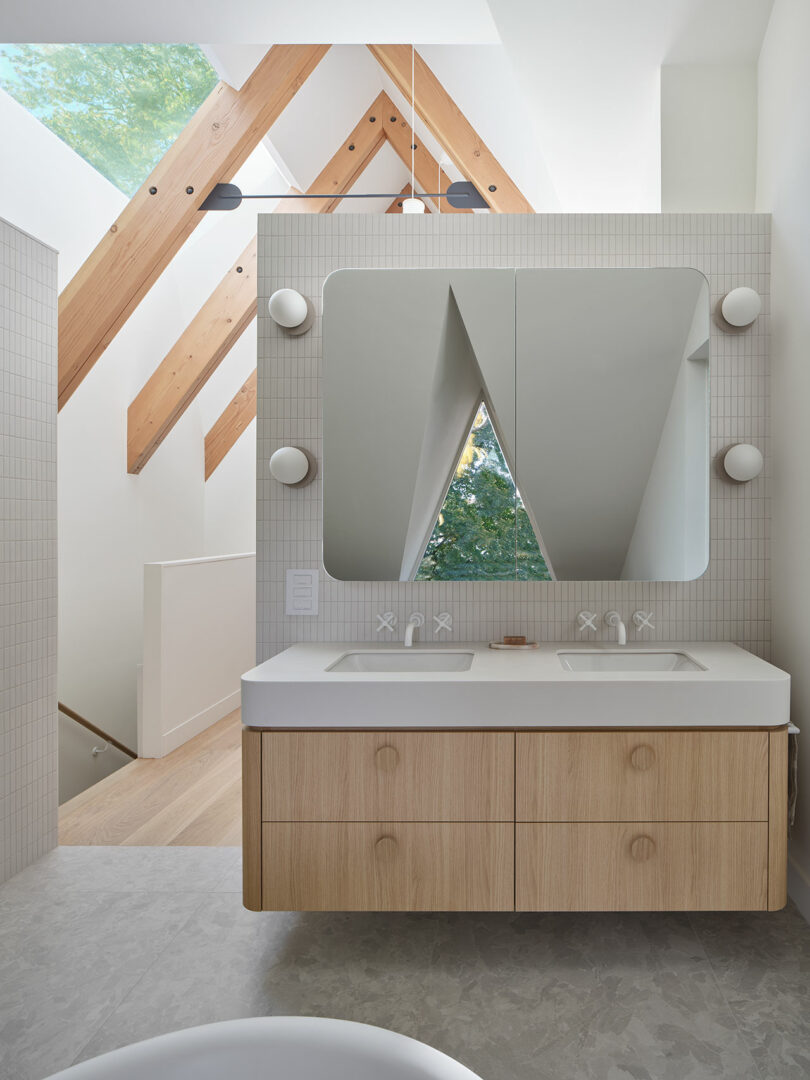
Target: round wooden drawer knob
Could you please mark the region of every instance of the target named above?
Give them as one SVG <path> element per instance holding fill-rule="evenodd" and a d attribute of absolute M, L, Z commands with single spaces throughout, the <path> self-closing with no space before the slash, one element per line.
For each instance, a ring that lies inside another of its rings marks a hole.
<path fill-rule="evenodd" d="M 640 771 L 648 770 L 655 763 L 655 753 L 652 747 L 643 743 L 632 750 L 630 757 L 631 766 Z"/>
<path fill-rule="evenodd" d="M 375 757 L 376 763 L 379 769 L 385 772 L 391 772 L 396 768 L 399 762 L 399 752 L 392 746 L 386 745 L 379 748 L 376 752 Z"/>
<path fill-rule="evenodd" d="M 630 846 L 630 853 L 633 860 L 637 862 L 644 862 L 648 860 L 655 854 L 656 848 L 655 842 L 650 836 L 642 835 L 633 839 Z"/>
<path fill-rule="evenodd" d="M 379 859 L 392 859 L 396 853 L 398 845 L 396 840 L 393 836 L 385 835 L 377 839 L 374 846 L 375 854 Z"/>

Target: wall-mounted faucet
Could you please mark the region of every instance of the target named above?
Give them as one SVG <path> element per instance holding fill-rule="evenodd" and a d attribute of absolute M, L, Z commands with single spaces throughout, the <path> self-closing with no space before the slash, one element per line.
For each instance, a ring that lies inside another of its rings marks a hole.
<path fill-rule="evenodd" d="M 617 627 L 617 643 L 620 647 L 626 645 L 627 637 L 625 624 L 621 618 L 620 614 L 613 609 L 605 614 L 604 619 L 607 626 L 613 627 Z"/>
<path fill-rule="evenodd" d="M 413 637 L 415 629 L 423 627 L 425 620 L 424 615 L 420 612 L 415 612 L 410 615 L 405 629 L 404 644 L 405 647 L 411 647 L 413 643 Z"/>

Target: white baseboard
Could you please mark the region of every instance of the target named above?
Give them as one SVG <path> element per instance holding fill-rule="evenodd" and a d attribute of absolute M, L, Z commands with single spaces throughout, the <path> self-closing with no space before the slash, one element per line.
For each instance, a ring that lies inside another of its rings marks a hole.
<path fill-rule="evenodd" d="M 240 690 L 238 689 L 194 716 L 187 719 L 162 735 L 162 757 L 169 753 L 205 730 L 240 706 Z"/>
<path fill-rule="evenodd" d="M 810 923 L 810 877 L 793 858 L 789 856 L 788 865 L 788 892 L 790 897 L 796 905 L 803 917 Z"/>

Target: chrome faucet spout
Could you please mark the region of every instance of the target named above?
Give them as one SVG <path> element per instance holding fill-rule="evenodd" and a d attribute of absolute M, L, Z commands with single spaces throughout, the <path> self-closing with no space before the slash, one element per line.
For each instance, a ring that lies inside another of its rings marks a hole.
<path fill-rule="evenodd" d="M 605 624 L 611 627 L 616 627 L 617 631 L 617 644 L 620 646 L 625 646 L 627 641 L 626 626 L 619 613 L 615 611 L 610 611 L 605 614 Z"/>

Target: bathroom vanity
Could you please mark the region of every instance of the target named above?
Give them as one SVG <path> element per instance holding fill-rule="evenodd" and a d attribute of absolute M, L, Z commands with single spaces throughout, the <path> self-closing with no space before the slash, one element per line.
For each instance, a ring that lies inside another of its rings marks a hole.
<path fill-rule="evenodd" d="M 293 646 L 243 677 L 244 903 L 253 910 L 546 911 L 633 910 L 775 910 L 786 903 L 788 675 L 734 645 L 708 643 L 616 648 L 555 643 L 527 653 L 496 652 L 478 644 L 405 649 L 336 643 Z"/>

